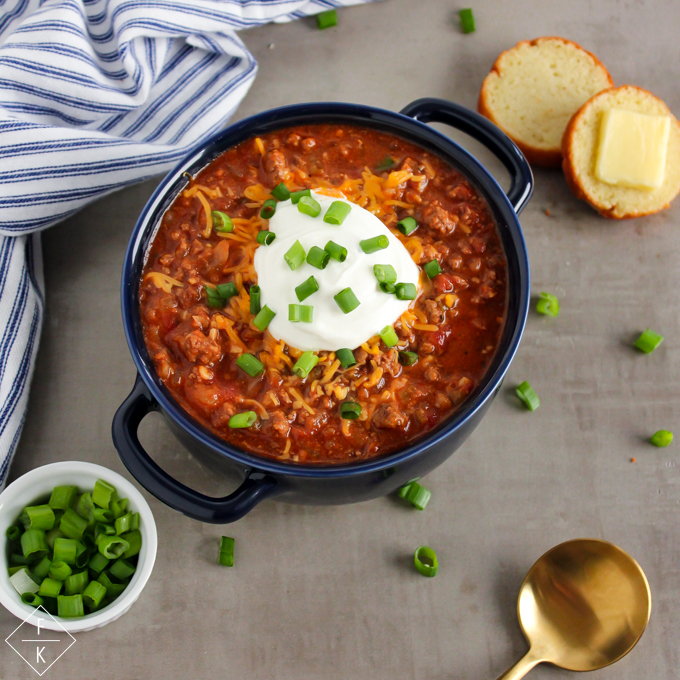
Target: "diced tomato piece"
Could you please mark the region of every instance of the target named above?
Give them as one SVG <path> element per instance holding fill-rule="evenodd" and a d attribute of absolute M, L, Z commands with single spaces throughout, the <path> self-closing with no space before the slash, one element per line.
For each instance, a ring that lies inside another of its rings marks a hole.
<path fill-rule="evenodd" d="M 438 275 L 433 279 L 433 283 L 438 294 L 449 293 L 454 291 L 454 285 L 451 276 L 443 273 Z"/>

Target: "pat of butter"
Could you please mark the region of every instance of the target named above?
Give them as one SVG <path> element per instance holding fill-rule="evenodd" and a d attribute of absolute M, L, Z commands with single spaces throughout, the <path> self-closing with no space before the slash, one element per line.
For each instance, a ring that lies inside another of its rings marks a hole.
<path fill-rule="evenodd" d="M 601 123 L 595 173 L 598 179 L 608 184 L 650 190 L 658 188 L 663 184 L 671 119 L 667 116 L 650 115 L 614 108 L 603 112 Z"/>

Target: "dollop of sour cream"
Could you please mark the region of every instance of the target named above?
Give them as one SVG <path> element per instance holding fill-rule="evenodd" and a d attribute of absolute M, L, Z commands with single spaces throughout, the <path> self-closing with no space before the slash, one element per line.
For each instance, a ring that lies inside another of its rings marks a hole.
<path fill-rule="evenodd" d="M 276 212 L 269 222 L 269 229 L 277 236 L 270 246 L 259 246 L 255 253 L 254 264 L 261 292 L 260 298 L 276 315 L 267 328 L 275 338 L 303 351 L 334 351 L 341 348 L 354 349 L 393 323 L 409 308 L 410 300 L 400 300 L 394 295 L 382 291 L 374 274 L 374 264 L 392 265 L 397 273 L 397 282 L 419 284 L 419 270 L 405 247 L 376 216 L 364 208 L 345 200 L 312 192 L 312 196 L 321 205 L 321 212 L 316 218 L 303 213 L 289 200 L 278 203 Z M 307 254 L 314 245 L 322 249 L 330 240 L 347 249 L 347 258 L 343 263 L 331 258 L 325 269 L 321 270 L 305 262 L 293 271 L 283 257 L 298 240 Z M 340 226 L 324 222 L 323 217 L 332 203 L 339 200 L 350 205 L 352 209 Z M 336 294 L 349 286 L 361 303 L 353 311 L 344 314 L 333 298 Z M 311 323 L 289 321 L 289 304 L 313 305 L 313 319 Z M 360 241 L 385 234 L 390 241 L 387 248 L 368 254 L 361 249 Z M 300 303 L 294 289 L 311 276 L 316 279 L 320 289 Z"/>

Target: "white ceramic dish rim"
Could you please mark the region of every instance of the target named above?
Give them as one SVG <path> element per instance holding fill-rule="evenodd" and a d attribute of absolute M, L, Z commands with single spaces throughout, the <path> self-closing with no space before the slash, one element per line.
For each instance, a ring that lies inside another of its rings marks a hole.
<path fill-rule="evenodd" d="M 126 612 L 140 595 L 152 572 L 157 552 L 157 530 L 151 509 L 141 493 L 125 478 L 107 468 L 91 463 L 76 461 L 68 461 L 44 465 L 28 472 L 6 487 L 0 495 L 0 542 L 2 546 L 0 553 L 0 604 L 17 617 L 24 620 L 36 609 L 23 603 L 9 581 L 5 532 L 26 505 L 51 492 L 53 487 L 62 484 L 76 485 L 82 490 L 93 487 L 96 480 L 101 478 L 114 485 L 121 496 L 129 499 L 131 509 L 140 513 L 140 530 L 142 534 L 142 546 L 138 559 L 137 569 L 125 591 L 113 602 L 103 609 L 76 619 L 66 619 L 55 616 L 61 627 L 71 633 L 98 628 L 111 622 Z M 42 622 L 41 627 L 52 630 L 60 630 L 50 618 Z"/>

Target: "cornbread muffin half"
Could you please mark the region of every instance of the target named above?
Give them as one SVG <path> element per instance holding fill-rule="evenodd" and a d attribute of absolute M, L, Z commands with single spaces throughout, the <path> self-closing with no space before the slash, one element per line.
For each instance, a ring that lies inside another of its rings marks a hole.
<path fill-rule="evenodd" d="M 594 94 L 613 86 L 610 74 L 598 59 L 574 42 L 558 37 L 544 37 L 529 41 L 521 41 L 514 47 L 500 54 L 483 83 L 478 104 L 479 112 L 500 127 L 519 147 L 531 163 L 542 166 L 559 167 L 562 158 L 561 143 L 566 126 L 573 114 Z"/>
<path fill-rule="evenodd" d="M 618 219 L 637 217 L 655 213 L 667 207 L 680 191 L 680 125 L 664 102 L 640 87 L 625 85 L 598 93 L 585 103 L 574 115 L 568 125 L 563 138 L 563 170 L 568 183 L 575 195 L 584 200 L 606 217 Z M 597 179 L 596 168 L 603 113 L 615 109 L 656 116 L 667 116 L 670 120 L 663 178 L 660 186 L 653 189 L 614 185 Z"/>

